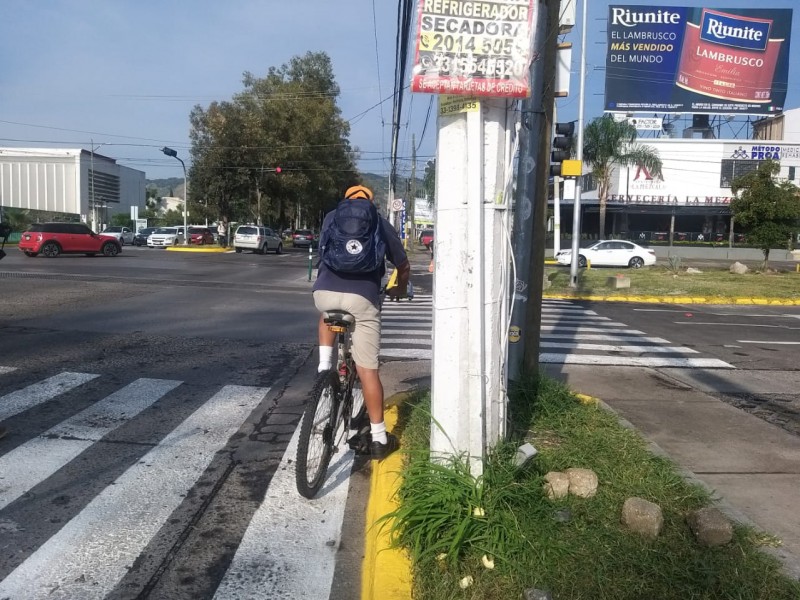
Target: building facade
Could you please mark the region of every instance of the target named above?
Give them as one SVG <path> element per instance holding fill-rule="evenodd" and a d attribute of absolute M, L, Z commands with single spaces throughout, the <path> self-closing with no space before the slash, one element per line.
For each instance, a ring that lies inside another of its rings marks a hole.
<path fill-rule="evenodd" d="M 145 208 L 145 173 L 117 164 L 114 159 L 81 149 L 5 148 L 0 148 L 0 206 L 5 207 L 63 213 L 67 215 L 76 215 L 97 232 L 109 223 L 112 215 L 119 213 L 130 214 L 132 206 Z"/>
<path fill-rule="evenodd" d="M 759 139 L 734 140 L 682 138 L 639 138 L 638 143 L 649 145 L 657 151 L 664 165 L 660 178 L 641 166 L 615 166 L 607 201 L 606 232 L 601 236 L 599 230 L 599 203 L 596 186 L 589 177 L 581 197 L 581 232 L 595 238 L 614 236 L 644 241 L 702 241 L 735 242 L 741 238 L 731 221 L 730 205 L 732 197 L 731 184 L 735 178 L 754 170 L 765 160 L 771 159 L 780 163 L 779 178 L 800 185 L 800 136 L 796 133 L 792 141 Z M 781 135 L 793 131 L 800 133 L 800 126 L 792 128 L 793 117 L 800 123 L 800 111 L 789 111 L 780 119 L 763 119 L 762 134 Z M 569 234 L 574 200 L 574 183 L 567 181 L 564 185 L 561 207 L 561 230 Z"/>

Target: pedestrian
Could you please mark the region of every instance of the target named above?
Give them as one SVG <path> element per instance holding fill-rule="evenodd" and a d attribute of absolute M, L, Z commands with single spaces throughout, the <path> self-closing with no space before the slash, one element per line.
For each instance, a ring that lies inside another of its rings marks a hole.
<path fill-rule="evenodd" d="M 318 322 L 319 354 L 318 372 L 333 368 L 335 335 L 324 323 L 324 313 L 330 311 L 346 311 L 355 317 L 355 328 L 352 338 L 352 353 L 362 387 L 364 401 L 370 421 L 370 453 L 372 459 L 381 460 L 400 447 L 396 436 L 387 432 L 384 417 L 384 392 L 379 373 L 379 357 L 381 326 L 379 289 L 385 272 L 384 260 L 388 259 L 396 268 L 397 284 L 394 290 L 398 297 L 406 296 L 410 267 L 402 242 L 394 228 L 378 212 L 373 203 L 373 193 L 369 188 L 358 185 L 349 188 L 335 210 L 325 216 L 320 237 L 320 260 L 317 280 L 313 287 L 314 302 L 321 314 Z"/>
<path fill-rule="evenodd" d="M 218 236 L 218 241 L 220 246 L 226 246 L 227 244 L 225 223 L 221 220 L 219 221 L 217 226 Z"/>

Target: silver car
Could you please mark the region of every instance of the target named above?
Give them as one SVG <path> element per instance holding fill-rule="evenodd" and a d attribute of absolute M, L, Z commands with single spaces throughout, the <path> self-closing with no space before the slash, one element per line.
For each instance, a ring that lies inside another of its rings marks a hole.
<path fill-rule="evenodd" d="M 148 247 L 161 247 L 174 246 L 183 243 L 184 239 L 182 227 L 162 227 L 157 229 L 148 237 L 147 242 Z"/>
<path fill-rule="evenodd" d="M 120 226 L 111 226 L 103 230 L 101 234 L 115 236 L 120 243 L 120 245 L 133 244 L 135 234 L 131 228 Z"/>
<path fill-rule="evenodd" d="M 264 254 L 272 249 L 278 254 L 283 254 L 283 245 L 282 240 L 277 233 L 270 228 L 262 226 L 252 225 L 240 225 L 237 229 L 234 235 L 233 245 L 237 253 L 241 253 L 244 250 L 251 250 L 255 253 Z"/>

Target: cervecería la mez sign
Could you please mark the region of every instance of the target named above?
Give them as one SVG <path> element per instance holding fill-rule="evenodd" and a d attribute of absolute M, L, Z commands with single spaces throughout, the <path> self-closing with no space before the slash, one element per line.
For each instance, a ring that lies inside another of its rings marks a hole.
<path fill-rule="evenodd" d="M 532 30 L 537 2 L 533 0 L 418 0 L 418 23 L 415 60 L 412 75 L 412 91 L 417 92 L 502 97 L 527 97 L 530 91 L 528 74 L 532 55 Z"/>

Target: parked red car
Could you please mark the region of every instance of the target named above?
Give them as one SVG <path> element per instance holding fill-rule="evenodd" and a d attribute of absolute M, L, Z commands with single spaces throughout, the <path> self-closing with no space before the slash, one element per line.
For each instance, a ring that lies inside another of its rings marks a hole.
<path fill-rule="evenodd" d="M 190 226 L 189 228 L 190 240 L 190 244 L 195 244 L 199 245 L 212 244 L 214 243 L 214 236 L 210 229 L 206 227 Z"/>
<path fill-rule="evenodd" d="M 20 251 L 30 257 L 36 256 L 40 253 L 49 258 L 53 258 L 63 253 L 82 253 L 91 256 L 101 253 L 106 256 L 115 256 L 122 251 L 121 243 L 115 236 L 94 233 L 89 227 L 82 223 L 38 223 L 30 226 L 21 236 L 18 247 Z"/>

